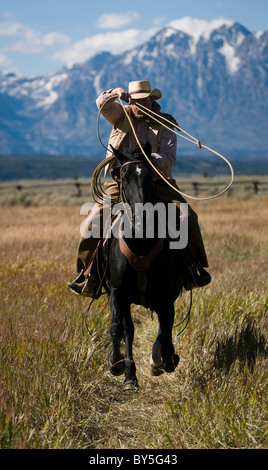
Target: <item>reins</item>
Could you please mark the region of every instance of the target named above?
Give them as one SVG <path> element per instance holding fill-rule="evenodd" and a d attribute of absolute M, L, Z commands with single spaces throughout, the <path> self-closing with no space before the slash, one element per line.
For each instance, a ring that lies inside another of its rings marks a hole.
<path fill-rule="evenodd" d="M 176 192 L 185 197 L 195 200 L 210 200 L 218 197 L 226 192 L 232 184 L 234 179 L 234 173 L 232 165 L 224 156 L 212 149 L 204 145 L 201 145 L 200 141 L 175 124 L 164 117 L 159 115 L 153 111 L 146 108 L 142 104 L 135 103 L 135 106 L 155 121 L 175 134 L 198 146 L 199 149 L 203 148 L 218 156 L 226 162 L 230 168 L 231 176 L 229 184 L 221 191 L 215 195 L 203 197 L 198 197 L 189 195 L 181 191 L 177 188 L 164 176 L 162 172 L 157 169 L 145 152 L 137 136 L 131 119 L 126 110 L 126 108 L 123 104 L 119 96 L 117 95 L 119 101 L 128 120 L 134 136 L 142 153 L 158 176 Z M 103 199 L 105 194 L 101 186 L 101 174 L 106 165 L 116 160 L 116 158 L 113 154 L 113 156 L 106 158 L 98 165 L 93 174 L 92 178 L 91 189 L 94 200 Z M 106 150 L 112 153 L 112 150 L 107 148 L 103 143 L 100 136 L 99 127 L 99 120 L 104 105 L 111 99 L 116 100 L 116 94 L 106 100 L 99 110 L 97 121 L 97 132 L 100 143 Z M 179 132 L 178 132 L 161 122 L 163 119 L 172 126 L 177 128 Z M 161 121 L 155 117 L 155 116 L 160 117 Z M 180 134 L 182 133 L 186 134 L 187 136 Z"/>

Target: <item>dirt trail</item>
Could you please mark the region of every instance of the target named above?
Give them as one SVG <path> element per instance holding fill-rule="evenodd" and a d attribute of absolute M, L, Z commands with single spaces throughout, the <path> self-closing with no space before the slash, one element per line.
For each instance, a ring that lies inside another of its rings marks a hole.
<path fill-rule="evenodd" d="M 109 444 L 114 448 L 130 448 L 134 449 L 149 448 L 159 448 L 163 447 L 163 441 L 169 444 L 168 439 L 163 438 L 165 430 L 166 415 L 170 413 L 169 404 L 173 402 L 174 386 L 179 373 L 180 364 L 174 373 L 170 374 L 164 374 L 158 377 L 151 376 L 149 360 L 151 353 L 153 343 L 157 335 L 158 327 L 157 315 L 155 313 L 152 321 L 150 312 L 142 308 L 134 307 L 133 318 L 135 330 L 133 353 L 137 370 L 137 376 L 140 388 L 135 391 L 123 392 L 123 386 L 124 376 L 116 377 L 112 377 L 108 371 L 105 373 L 108 384 L 104 393 L 104 401 L 109 402 L 109 409 L 105 419 L 106 433 L 110 435 Z M 106 448 L 107 444 L 102 438 L 98 443 L 98 448 Z M 157 441 L 156 437 L 161 438 L 160 442 Z"/>

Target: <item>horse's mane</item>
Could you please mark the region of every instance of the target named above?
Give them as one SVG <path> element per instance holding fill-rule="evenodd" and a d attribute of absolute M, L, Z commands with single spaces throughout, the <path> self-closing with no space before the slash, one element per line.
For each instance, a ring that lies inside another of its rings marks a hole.
<path fill-rule="evenodd" d="M 129 161 L 140 160 L 149 168 L 151 168 L 151 166 L 145 157 L 141 150 L 139 146 L 135 146 L 137 147 L 130 147 L 124 148 L 124 154 Z M 151 153 L 151 145 L 147 142 L 143 148 L 144 149 L 147 156 L 150 157 Z"/>
<path fill-rule="evenodd" d="M 126 147 L 123 152 L 117 150 L 112 147 L 113 150 L 117 159 L 111 171 L 112 178 L 118 181 L 120 177 L 120 169 L 123 163 L 129 162 L 141 161 L 142 163 L 150 172 L 153 175 L 152 167 L 138 145 L 135 147 Z M 150 158 L 151 154 L 151 144 L 147 141 L 143 148 L 148 158 Z"/>

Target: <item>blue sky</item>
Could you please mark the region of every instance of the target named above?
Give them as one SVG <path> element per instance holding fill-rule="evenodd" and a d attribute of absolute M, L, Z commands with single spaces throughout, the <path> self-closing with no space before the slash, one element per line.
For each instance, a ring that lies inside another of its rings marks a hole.
<path fill-rule="evenodd" d="M 12 71 L 25 75 L 45 74 L 56 71 L 64 65 L 69 65 L 86 60 L 100 51 L 107 50 L 113 53 L 120 53 L 144 42 L 158 30 L 165 26 L 170 25 L 183 28 L 190 33 L 201 32 L 218 23 L 214 20 L 223 19 L 237 21 L 253 32 L 264 30 L 268 30 L 268 0 L 158 0 L 137 0 L 133 2 L 120 1 L 60 0 L 0 0 L 0 71 Z"/>

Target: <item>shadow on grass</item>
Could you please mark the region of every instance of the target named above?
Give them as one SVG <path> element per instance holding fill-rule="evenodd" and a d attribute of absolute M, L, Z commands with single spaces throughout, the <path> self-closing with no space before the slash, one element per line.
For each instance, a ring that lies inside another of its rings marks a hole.
<path fill-rule="evenodd" d="M 264 357 L 268 357 L 268 350 L 266 346 L 266 341 L 264 335 L 259 332 L 253 324 L 249 324 L 240 331 L 237 329 L 233 336 L 218 340 L 214 358 L 214 367 L 219 370 L 220 369 L 228 372 L 235 361 L 238 360 L 242 366 L 247 365 L 250 371 L 253 372 L 255 366 L 256 360 L 259 355 Z"/>

